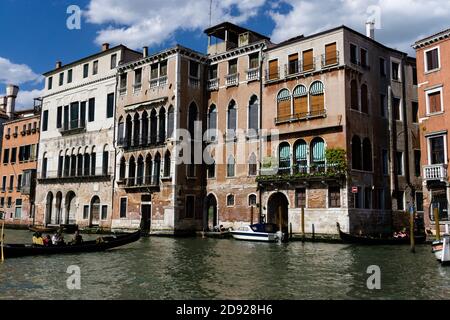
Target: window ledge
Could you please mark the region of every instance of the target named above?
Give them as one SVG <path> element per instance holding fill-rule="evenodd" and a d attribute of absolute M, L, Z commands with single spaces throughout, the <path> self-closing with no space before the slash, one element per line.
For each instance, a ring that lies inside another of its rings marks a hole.
<path fill-rule="evenodd" d="M 434 73 L 441 71 L 441 67 L 435 69 L 433 69 L 425 72 L 424 74 L 426 75 Z"/>
<path fill-rule="evenodd" d="M 444 111 L 440 111 L 440 112 L 431 113 L 427 113 L 426 116 L 429 117 L 438 116 L 444 114 Z"/>

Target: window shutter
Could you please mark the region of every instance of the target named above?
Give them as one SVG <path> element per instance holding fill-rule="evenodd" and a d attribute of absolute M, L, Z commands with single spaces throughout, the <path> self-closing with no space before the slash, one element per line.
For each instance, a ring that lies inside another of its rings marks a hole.
<path fill-rule="evenodd" d="M 314 69 L 313 53 L 313 49 L 302 52 L 304 53 L 303 54 L 303 71 L 310 71 Z"/>
<path fill-rule="evenodd" d="M 295 148 L 295 158 L 297 162 L 303 161 L 307 160 L 307 146 L 306 142 L 302 141 L 303 142 L 298 143 Z"/>
<path fill-rule="evenodd" d="M 337 48 L 336 43 L 334 43 L 326 45 L 325 50 L 325 56 L 326 62 L 325 60 L 326 65 L 332 65 L 337 63 Z"/>
<path fill-rule="evenodd" d="M 277 79 L 279 78 L 278 71 L 278 60 L 271 60 L 273 61 L 269 61 L 269 80 Z"/>

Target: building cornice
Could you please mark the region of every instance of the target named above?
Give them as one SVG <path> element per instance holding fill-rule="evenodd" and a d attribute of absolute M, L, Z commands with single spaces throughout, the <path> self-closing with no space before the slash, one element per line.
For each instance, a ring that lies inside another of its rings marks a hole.
<path fill-rule="evenodd" d="M 267 46 L 266 41 L 260 41 L 247 45 L 248 46 L 239 47 L 235 49 L 209 57 L 209 61 L 212 62 L 217 62 L 237 56 L 261 49 L 265 49 Z"/>
<path fill-rule="evenodd" d="M 412 46 L 415 49 L 426 47 L 434 43 L 450 38 L 450 29 L 446 30 L 426 38 L 418 41 Z"/>

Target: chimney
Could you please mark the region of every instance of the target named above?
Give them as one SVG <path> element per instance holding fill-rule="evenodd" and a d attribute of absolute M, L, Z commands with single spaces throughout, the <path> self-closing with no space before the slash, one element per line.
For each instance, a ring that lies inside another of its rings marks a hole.
<path fill-rule="evenodd" d="M 7 101 L 6 106 L 6 110 L 5 110 L 8 117 L 11 118 L 14 116 L 15 110 L 15 104 L 17 96 L 19 91 L 19 87 L 14 85 L 10 84 L 6 86 L 6 95 Z"/>
<path fill-rule="evenodd" d="M 104 43 L 102 46 L 102 52 L 108 50 L 109 50 L 110 45 L 108 44 L 110 43 Z"/>
<path fill-rule="evenodd" d="M 148 56 L 148 47 L 146 46 L 144 47 L 143 48 L 143 58 L 149 57 Z"/>
<path fill-rule="evenodd" d="M 366 36 L 374 40 L 375 40 L 375 22 L 373 21 L 369 21 L 367 22 L 366 23 Z"/>
<path fill-rule="evenodd" d="M 57 61 L 56 64 L 55 68 L 58 69 L 60 69 L 62 66 L 62 62 L 61 61 Z"/>
<path fill-rule="evenodd" d="M 0 110 L 1 110 L 5 111 L 6 109 L 7 101 L 7 97 L 5 96 L 1 96 L 0 99 Z"/>

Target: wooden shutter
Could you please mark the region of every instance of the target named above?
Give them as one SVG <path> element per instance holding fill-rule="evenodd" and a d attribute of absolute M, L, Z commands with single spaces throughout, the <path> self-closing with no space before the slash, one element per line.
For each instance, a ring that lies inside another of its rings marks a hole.
<path fill-rule="evenodd" d="M 298 54 L 293 54 L 289 56 L 289 62 L 294 62 L 298 61 Z"/>
<path fill-rule="evenodd" d="M 303 53 L 303 71 L 310 71 L 314 69 L 313 56 L 313 49 L 302 52 Z"/>
<path fill-rule="evenodd" d="M 314 116 L 315 112 L 316 114 L 320 111 L 323 111 L 324 109 L 324 95 L 322 94 L 320 95 L 311 95 L 311 112 Z"/>
<path fill-rule="evenodd" d="M 325 60 L 325 64 L 328 65 L 332 65 L 337 63 L 337 48 L 336 43 L 334 43 L 326 45 L 325 50 L 325 56 L 326 56 Z"/>
<path fill-rule="evenodd" d="M 301 117 L 306 115 L 308 111 L 308 103 L 307 96 L 302 96 L 300 97 L 295 97 L 294 100 L 294 114 Z"/>
<path fill-rule="evenodd" d="M 441 111 L 441 97 L 440 92 L 436 92 L 428 95 L 429 99 L 430 113 L 436 113 Z"/>
<path fill-rule="evenodd" d="M 290 119 L 291 113 L 291 100 L 283 100 L 278 102 L 278 120 L 281 121 L 285 121 Z"/>
<path fill-rule="evenodd" d="M 278 60 L 271 60 L 273 61 L 269 61 L 269 80 L 278 79 Z"/>

